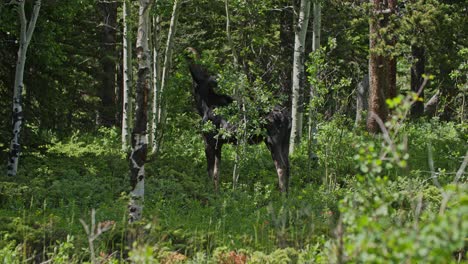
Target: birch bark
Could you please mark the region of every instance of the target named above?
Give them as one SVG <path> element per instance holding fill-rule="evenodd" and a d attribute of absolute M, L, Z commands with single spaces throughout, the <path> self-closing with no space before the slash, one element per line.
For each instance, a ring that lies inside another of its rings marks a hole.
<path fill-rule="evenodd" d="M 123 5 L 123 58 L 123 96 L 122 123 L 122 150 L 126 151 L 129 146 L 129 135 L 131 120 L 132 112 L 131 85 L 132 63 L 131 47 L 129 47 L 129 43 L 131 43 L 131 39 L 128 30 L 128 19 L 130 12 L 130 5 L 128 5 L 126 0 L 124 0 Z"/>
<path fill-rule="evenodd" d="M 160 47 L 159 43 L 160 28 L 159 23 L 160 18 L 158 15 L 155 19 L 153 16 L 153 23 L 154 29 L 153 36 L 153 89 L 152 120 L 152 129 L 151 133 L 152 141 L 152 153 L 156 153 L 158 150 L 158 125 L 160 121 L 158 112 L 158 108 L 160 104 L 160 88 L 159 84 L 160 80 L 160 60 L 159 51 Z"/>
<path fill-rule="evenodd" d="M 321 33 L 321 4 L 319 0 L 315 0 L 313 3 L 313 29 L 312 52 L 316 52 L 320 49 Z M 308 119 L 308 131 L 309 153 L 309 158 L 316 158 L 316 156 L 311 149 L 311 145 L 316 143 L 314 136 L 316 132 L 316 128 L 315 121 L 313 118 L 313 109 L 309 106 Z M 315 95 L 315 87 L 311 86 L 310 89 L 310 100 L 311 102 Z"/>
<path fill-rule="evenodd" d="M 130 176 L 131 188 L 129 210 L 129 222 L 131 223 L 140 220 L 142 216 L 144 193 L 145 164 L 147 155 L 147 109 L 150 80 L 150 55 L 148 45 L 149 12 L 151 4 L 151 0 L 139 0 L 139 13 L 138 32 L 136 45 L 138 64 L 136 91 L 136 104 L 134 125 L 132 135 L 132 151 L 130 155 Z"/>
<path fill-rule="evenodd" d="M 159 103 L 158 116 L 160 123 L 164 124 L 165 120 L 166 112 L 165 114 L 164 94 L 166 87 L 172 60 L 172 53 L 174 38 L 175 36 L 178 17 L 180 2 L 180 0 L 174 0 L 173 8 L 167 40 L 165 52 L 164 63 L 161 77 L 160 94 L 161 99 Z"/>
<path fill-rule="evenodd" d="M 20 146 L 20 136 L 23 120 L 22 97 L 22 93 L 24 85 L 23 81 L 27 50 L 29 45 L 35 28 L 41 5 L 41 0 L 36 0 L 29 24 L 26 18 L 24 7 L 25 3 L 25 0 L 17 0 L 19 20 L 20 20 L 20 35 L 18 55 L 15 76 L 13 103 L 12 123 L 13 129 L 13 137 L 10 144 L 10 149 L 7 170 L 7 174 L 11 176 L 16 176 L 18 170 L 19 156 L 21 151 Z"/>
<path fill-rule="evenodd" d="M 293 60 L 292 101 L 292 127 L 291 132 L 289 153 L 291 154 L 294 152 L 295 144 L 300 142 L 302 130 L 303 109 L 301 99 L 301 92 L 305 82 L 304 65 L 304 56 L 305 42 L 308 24 L 310 9 L 310 0 L 301 0 L 299 11 L 299 15 L 295 31 L 295 40 Z"/>

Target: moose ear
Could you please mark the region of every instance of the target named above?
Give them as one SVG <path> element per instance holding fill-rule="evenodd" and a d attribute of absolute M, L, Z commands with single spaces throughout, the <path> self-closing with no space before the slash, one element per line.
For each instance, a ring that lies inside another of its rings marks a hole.
<path fill-rule="evenodd" d="M 195 82 L 199 84 L 208 80 L 210 77 L 206 71 L 199 65 L 195 64 L 190 64 L 189 67 L 192 77 Z"/>

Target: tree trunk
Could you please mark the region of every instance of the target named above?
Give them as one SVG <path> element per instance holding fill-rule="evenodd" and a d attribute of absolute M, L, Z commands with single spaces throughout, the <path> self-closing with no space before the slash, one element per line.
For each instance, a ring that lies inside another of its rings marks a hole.
<path fill-rule="evenodd" d="M 20 136 L 23 120 L 22 97 L 22 92 L 24 85 L 23 81 L 27 50 L 35 28 L 41 5 L 41 0 L 36 0 L 29 24 L 27 21 L 24 8 L 25 2 L 23 1 L 18 1 L 18 11 L 20 23 L 20 35 L 18 55 L 15 76 L 13 103 L 12 123 L 13 129 L 13 137 L 11 141 L 10 148 L 7 170 L 7 174 L 11 176 L 16 176 L 18 168 L 20 150 Z"/>
<path fill-rule="evenodd" d="M 280 47 L 279 62 L 281 62 L 281 66 L 280 77 L 279 75 L 281 93 L 286 94 L 291 94 L 292 76 L 291 68 L 292 68 L 294 41 L 294 35 L 293 30 L 295 22 L 294 23 L 295 17 L 292 10 L 288 8 L 283 8 L 281 11 L 279 25 L 280 23 Z M 289 107 L 291 106 L 291 96 L 288 96 L 288 100 L 286 105 Z"/>
<path fill-rule="evenodd" d="M 312 52 L 316 52 L 320 49 L 321 33 L 321 6 L 320 2 L 316 0 L 313 4 L 313 27 L 312 48 Z M 309 107 L 309 117 L 308 124 L 309 122 L 308 135 L 308 140 L 311 141 L 312 139 L 313 134 L 315 130 L 315 125 L 313 124 L 314 120 L 313 121 L 312 115 L 313 113 L 312 108 Z M 309 99 L 311 102 L 315 95 L 313 86 L 311 86 L 310 89 L 310 99 Z"/>
<path fill-rule="evenodd" d="M 127 5 L 127 1 L 124 0 L 123 5 L 123 99 L 122 106 L 123 104 L 122 115 L 122 150 L 126 151 L 128 149 L 129 135 L 132 113 L 132 103 L 131 92 L 132 88 L 131 85 L 132 65 L 131 46 L 129 47 L 131 40 L 128 30 L 128 23 L 127 19 L 131 13 L 130 9 L 130 5 Z"/>
<path fill-rule="evenodd" d="M 312 52 L 316 52 L 320 49 L 321 33 L 321 5 L 320 1 L 316 0 L 313 3 L 313 25 L 312 48 Z M 313 117 L 313 109 L 311 108 L 309 102 L 308 121 L 308 155 L 309 159 L 315 159 L 317 158 L 316 154 L 312 150 L 312 145 L 316 145 L 316 138 L 313 136 L 316 134 L 317 130 L 315 122 L 316 122 Z M 312 101 L 315 95 L 314 87 L 312 85 L 310 88 L 310 96 L 309 100 Z"/>
<path fill-rule="evenodd" d="M 101 46 L 102 52 L 101 61 L 100 61 L 102 69 L 101 76 L 101 88 L 99 94 L 101 101 L 100 111 L 99 113 L 98 124 L 109 127 L 115 125 L 116 121 L 116 116 L 115 87 L 116 61 L 115 56 L 117 17 L 117 11 L 118 3 L 115 1 L 103 1 L 98 4 L 104 19 L 101 26 L 102 30 Z"/>
<path fill-rule="evenodd" d="M 295 42 L 293 60 L 292 90 L 292 126 L 289 151 L 290 155 L 294 152 L 295 144 L 300 142 L 302 132 L 303 106 L 301 94 L 305 83 L 304 64 L 304 50 L 310 10 L 310 0 L 301 0 L 299 11 L 299 15 L 295 31 Z"/>
<path fill-rule="evenodd" d="M 411 117 L 416 118 L 422 116 L 424 113 L 424 87 L 422 87 L 424 80 L 423 75 L 425 72 L 425 50 L 423 47 L 412 45 L 411 47 L 413 63 L 411 69 L 411 92 L 418 93 L 418 97 L 421 99 L 414 102 L 411 108 Z"/>
<path fill-rule="evenodd" d="M 160 99 L 158 111 L 158 118 L 160 121 L 160 126 L 165 124 L 166 117 L 166 112 L 165 97 L 164 95 L 166 87 L 172 60 L 172 52 L 174 39 L 176 31 L 176 27 L 177 23 L 180 3 L 180 0 L 174 0 L 173 8 L 169 30 L 167 40 L 165 52 L 164 63 L 161 77 L 160 94 Z"/>
<path fill-rule="evenodd" d="M 368 109 L 368 101 L 367 101 L 369 94 L 369 75 L 366 74 L 363 78 L 361 82 L 359 82 L 357 87 L 356 94 L 357 92 L 356 101 L 356 115 L 355 124 L 358 125 L 361 123 L 362 117 L 362 112 Z"/>
<path fill-rule="evenodd" d="M 376 50 L 376 47 L 384 41 L 384 36 L 381 35 L 381 30 L 390 26 L 388 15 L 395 11 L 396 4 L 396 0 L 382 1 L 384 0 L 370 0 L 373 5 L 371 9 L 371 13 L 369 25 L 370 39 L 369 80 L 369 111 L 367 121 L 367 128 L 370 133 L 377 133 L 381 131 L 378 120 L 381 120 L 384 124 L 388 115 L 388 109 L 386 103 L 386 98 L 391 98 L 396 96 L 396 60 L 387 50 L 381 51 Z M 389 43 L 385 43 L 386 46 L 395 45 L 396 41 L 392 38 Z M 390 34 L 387 29 L 387 34 Z"/>
<path fill-rule="evenodd" d="M 148 98 L 150 83 L 150 55 L 148 45 L 148 32 L 149 20 L 150 0 L 139 0 L 139 13 L 138 32 L 136 45 L 138 64 L 136 91 L 136 104 L 134 125 L 132 135 L 132 151 L 130 157 L 130 180 L 132 189 L 130 195 L 131 196 L 129 208 L 129 223 L 140 220 L 142 216 L 144 193 L 144 185 L 145 171 L 144 166 L 146 161 L 147 151 L 147 116 Z"/>
<path fill-rule="evenodd" d="M 239 66 L 238 65 L 238 57 L 236 52 L 234 48 L 234 45 L 232 39 L 230 28 L 230 20 L 229 5 L 229 1 L 227 0 L 225 0 L 225 4 L 226 20 L 226 32 L 228 44 L 228 46 L 231 50 L 231 52 L 233 56 L 233 62 L 235 67 Z"/>
<path fill-rule="evenodd" d="M 160 17 L 158 16 L 155 18 L 153 17 L 153 62 L 153 89 L 152 120 L 152 129 L 151 133 L 152 141 L 152 153 L 156 153 L 158 149 L 158 138 L 157 129 L 160 122 L 158 111 L 160 103 L 160 68 L 159 51 L 160 47 L 159 43 L 160 28 L 159 24 Z"/>
<path fill-rule="evenodd" d="M 388 64 L 388 81 L 389 79 L 387 98 L 395 98 L 398 94 L 398 89 L 396 84 L 397 78 L 397 57 L 393 54 L 387 54 L 385 58 Z M 395 33 L 395 28 L 390 25 L 391 21 L 388 17 L 392 14 L 395 14 L 397 6 L 397 0 L 387 0 L 388 9 L 390 13 L 387 16 L 385 20 L 387 24 L 385 26 L 389 28 L 388 34 L 393 35 L 390 39 L 387 44 L 393 48 L 396 46 L 397 40 Z"/>
<path fill-rule="evenodd" d="M 439 98 L 441 103 L 440 106 L 443 107 L 440 114 L 440 119 L 444 121 L 449 121 L 453 119 L 456 113 L 456 110 L 454 106 L 454 98 L 456 97 L 457 91 L 455 82 L 451 79 L 450 74 L 454 68 L 448 60 L 445 60 L 439 64 L 439 77 L 441 81 Z"/>
<path fill-rule="evenodd" d="M 235 147 L 236 152 L 234 165 L 233 170 L 233 188 L 234 190 L 237 186 L 240 174 L 239 174 L 241 162 L 241 157 L 244 153 L 247 135 L 246 134 L 247 119 L 246 114 L 246 108 L 242 96 L 239 96 L 239 91 L 237 87 L 233 90 L 235 95 L 240 100 L 238 106 L 238 110 L 242 115 L 242 122 L 239 126 L 237 137 L 239 142 Z M 233 63 L 235 68 L 238 69 L 239 63 L 238 56 L 233 43 L 231 34 L 230 25 L 229 1 L 225 0 L 226 22 L 226 37 L 227 35 L 228 46 L 231 50 L 233 58 Z"/>
<path fill-rule="evenodd" d="M 437 110 L 440 98 L 440 93 L 438 90 L 424 106 L 424 115 L 429 117 L 433 117 L 437 114 Z"/>

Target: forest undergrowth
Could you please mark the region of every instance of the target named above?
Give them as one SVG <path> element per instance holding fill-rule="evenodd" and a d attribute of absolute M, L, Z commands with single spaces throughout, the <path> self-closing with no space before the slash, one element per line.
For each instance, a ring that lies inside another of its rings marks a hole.
<path fill-rule="evenodd" d="M 287 197 L 277 191 L 275 169 L 265 145 L 247 146 L 240 164 L 240 180 L 235 189 L 232 185 L 232 170 L 235 158 L 235 147 L 226 147 L 223 155 L 221 192 L 216 195 L 206 173 L 202 139 L 193 129 L 168 126 L 168 134 L 179 136 L 166 138 L 163 149 L 147 163 L 147 174 L 144 219 L 136 225 L 127 225 L 128 166 L 125 153 L 121 151 L 119 135 L 116 129 L 101 129 L 95 133 L 78 133 L 61 140 L 49 135 L 49 143 L 23 151 L 19 177 L 13 178 L 2 175 L 0 184 L 0 260 L 4 263 L 117 263 L 128 261 L 139 263 L 458 263 L 466 260 L 468 225 L 468 191 L 465 172 L 468 128 L 465 124 L 443 123 L 436 120 L 401 124 L 398 128 L 377 136 L 370 135 L 344 118 L 336 118 L 331 122 L 320 124 L 314 150 L 318 160 L 308 159 L 308 145 L 305 141 L 292 158 L 291 188 Z M 139 233 L 139 241 L 129 245 L 127 237 Z"/>

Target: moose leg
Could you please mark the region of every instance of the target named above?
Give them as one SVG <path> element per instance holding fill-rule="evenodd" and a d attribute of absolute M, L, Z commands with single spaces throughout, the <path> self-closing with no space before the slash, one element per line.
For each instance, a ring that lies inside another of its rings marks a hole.
<path fill-rule="evenodd" d="M 219 177 L 221 158 L 221 146 L 220 146 L 216 148 L 215 149 L 215 157 L 214 161 L 213 178 L 215 191 L 218 192 L 219 188 Z"/>
<path fill-rule="evenodd" d="M 267 145 L 271 153 L 274 163 L 278 177 L 278 179 L 280 191 L 285 193 L 288 191 L 289 179 L 289 167 L 288 148 L 284 149 L 282 145 L 276 145 L 269 144 L 267 141 Z"/>
<path fill-rule="evenodd" d="M 213 179 L 214 164 L 215 158 L 215 152 L 213 147 L 207 144 L 205 144 L 205 152 L 207 163 L 207 170 L 209 178 Z"/>
<path fill-rule="evenodd" d="M 205 143 L 205 151 L 207 162 L 207 167 L 208 175 L 213 181 L 215 190 L 217 193 L 219 186 L 219 168 L 221 160 L 221 147 L 207 143 Z"/>

